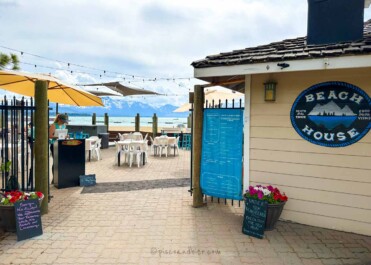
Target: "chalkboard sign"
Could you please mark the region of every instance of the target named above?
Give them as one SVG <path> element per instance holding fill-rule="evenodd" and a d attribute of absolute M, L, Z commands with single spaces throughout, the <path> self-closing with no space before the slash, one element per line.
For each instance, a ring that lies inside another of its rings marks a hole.
<path fill-rule="evenodd" d="M 80 180 L 80 186 L 95 186 L 96 184 L 96 176 L 95 174 L 91 174 L 89 175 L 81 175 L 79 176 Z"/>
<path fill-rule="evenodd" d="M 258 238 L 262 239 L 264 235 L 265 224 L 266 218 L 267 204 L 269 204 L 265 201 L 248 198 L 246 198 L 244 217 L 243 224 L 242 233 Z"/>
<path fill-rule="evenodd" d="M 40 210 L 39 205 L 39 200 L 30 200 L 18 202 L 14 203 L 15 211 L 16 223 L 17 241 L 19 241 L 38 236 L 43 234 L 42 227 Z"/>

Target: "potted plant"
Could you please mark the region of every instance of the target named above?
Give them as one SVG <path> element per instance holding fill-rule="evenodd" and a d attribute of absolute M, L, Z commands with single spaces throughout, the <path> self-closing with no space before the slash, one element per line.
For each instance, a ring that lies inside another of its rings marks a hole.
<path fill-rule="evenodd" d="M 9 176 L 11 169 L 12 161 L 10 160 L 6 162 L 1 164 L 0 169 L 3 172 L 5 172 L 6 181 L 6 185 L 5 189 L 8 190 L 18 190 L 19 188 L 19 184 L 16 176 L 12 175 Z"/>
<path fill-rule="evenodd" d="M 14 203 L 21 201 L 24 201 L 32 199 L 38 199 L 40 206 L 44 197 L 43 193 L 39 192 L 31 192 L 13 191 L 8 192 L 0 193 L 0 228 L 4 229 L 5 231 L 14 232 L 16 231 L 16 227 L 15 212 Z"/>
<path fill-rule="evenodd" d="M 252 198 L 258 200 L 262 200 L 267 201 L 268 205 L 267 208 L 267 212 L 265 226 L 265 230 L 272 230 L 274 229 L 279 218 L 282 212 L 284 206 L 288 198 L 285 193 L 281 193 L 279 189 L 270 185 L 268 186 L 257 185 L 255 186 L 250 186 L 248 190 L 244 194 L 244 198 Z"/>

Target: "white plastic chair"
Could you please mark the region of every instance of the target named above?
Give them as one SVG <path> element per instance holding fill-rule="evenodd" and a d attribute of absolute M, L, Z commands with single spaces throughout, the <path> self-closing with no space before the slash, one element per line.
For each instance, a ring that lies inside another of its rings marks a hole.
<path fill-rule="evenodd" d="M 95 154 L 97 158 L 97 160 L 101 160 L 101 154 L 100 150 L 101 146 L 101 140 L 103 139 L 98 138 L 92 148 L 92 155 L 94 155 Z"/>
<path fill-rule="evenodd" d="M 165 137 L 162 136 L 158 138 L 158 142 L 159 154 L 161 158 L 163 151 L 165 151 L 165 154 L 167 158 L 168 152 L 168 139 L 169 138 Z"/>
<path fill-rule="evenodd" d="M 134 132 L 132 135 L 132 140 L 140 141 L 143 140 L 143 137 L 141 133 L 139 132 Z"/>
<path fill-rule="evenodd" d="M 124 163 L 129 163 L 130 146 L 128 144 L 126 145 L 118 144 L 115 140 L 116 152 L 114 165 L 118 165 L 118 157 L 120 154 L 120 161 L 124 160 Z"/>
<path fill-rule="evenodd" d="M 95 143 L 94 141 L 85 141 L 85 152 L 87 155 L 86 159 L 90 159 L 88 160 L 90 161 L 93 151 Z"/>
<path fill-rule="evenodd" d="M 179 156 L 179 147 L 178 145 L 180 136 L 176 136 L 178 137 L 170 143 L 170 139 L 169 142 L 169 147 L 168 145 L 169 151 L 172 149 L 174 149 L 174 153 L 176 149 L 176 151 L 178 154 Z M 173 154 L 175 155 L 175 153 Z"/>
<path fill-rule="evenodd" d="M 131 149 L 129 153 L 130 156 L 129 161 L 129 167 L 131 167 L 134 159 L 135 157 L 136 162 L 138 167 L 140 167 L 142 154 L 144 150 L 143 151 L 142 144 L 138 143 L 134 143 L 132 144 L 131 145 Z"/>
<path fill-rule="evenodd" d="M 149 149 L 148 144 L 148 140 L 145 140 L 143 145 L 144 149 L 143 148 L 144 158 L 147 163 L 148 161 L 148 151 Z"/>
<path fill-rule="evenodd" d="M 157 149 L 158 145 L 156 138 L 155 137 L 155 141 L 152 137 L 153 136 L 150 136 L 151 144 L 151 151 L 154 156 L 155 154 L 155 149 Z"/>
<path fill-rule="evenodd" d="M 125 134 L 121 134 L 120 139 L 120 141 L 128 140 L 131 139 L 131 134 L 127 133 L 123 133 Z"/>

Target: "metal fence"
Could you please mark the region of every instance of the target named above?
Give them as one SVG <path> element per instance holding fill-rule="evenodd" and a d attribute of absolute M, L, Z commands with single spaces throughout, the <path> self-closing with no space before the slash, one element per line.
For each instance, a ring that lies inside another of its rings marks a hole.
<path fill-rule="evenodd" d="M 35 107 L 32 98 L 29 100 L 22 99 L 18 100 L 14 97 L 9 100 L 4 96 L 0 106 L 1 129 L 0 133 L 1 163 L 1 184 L 0 189 L 4 191 L 15 190 L 31 191 L 34 190 L 34 176 L 33 172 L 34 154 L 34 130 L 33 123 Z"/>

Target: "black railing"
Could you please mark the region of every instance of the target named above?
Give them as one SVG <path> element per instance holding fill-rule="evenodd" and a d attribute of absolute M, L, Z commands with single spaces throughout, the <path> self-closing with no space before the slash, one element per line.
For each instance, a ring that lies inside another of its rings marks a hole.
<path fill-rule="evenodd" d="M 35 109 L 32 98 L 29 100 L 22 99 L 18 101 L 15 97 L 9 100 L 4 96 L 0 106 L 1 128 L 0 136 L 1 164 L 1 184 L 0 189 L 4 191 L 15 190 L 31 191 L 34 190 L 34 176 L 33 172 L 34 150 L 34 134 L 33 119 Z"/>

